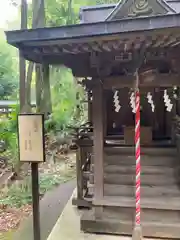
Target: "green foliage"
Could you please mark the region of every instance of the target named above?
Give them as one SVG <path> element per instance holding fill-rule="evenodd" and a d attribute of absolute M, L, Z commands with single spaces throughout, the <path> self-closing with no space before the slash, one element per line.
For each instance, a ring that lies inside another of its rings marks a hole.
<path fill-rule="evenodd" d="M 7 44 L 5 38 L 4 39 L 4 34 L 1 30 L 0 32 L 0 99 L 6 99 L 10 97 L 16 90 L 18 86 L 18 67 L 17 62 L 18 64 L 17 52 L 14 48 Z"/>
<path fill-rule="evenodd" d="M 15 111 L 10 114 L 10 119 L 1 119 L 0 122 L 0 140 L 5 142 L 6 152 L 3 154 L 9 157 L 9 164 L 15 169 L 17 168 L 19 163 L 18 148 L 17 128 L 17 115 L 19 111 L 19 106 L 16 106 Z"/>
<path fill-rule="evenodd" d="M 15 230 L 11 230 L 7 232 L 0 233 L 0 240 L 12 240 L 13 238 L 13 237 Z"/>
<path fill-rule="evenodd" d="M 16 207 L 18 208 L 24 205 L 33 203 L 32 202 L 32 192 L 31 181 L 31 177 L 28 176 L 21 184 L 17 185 L 13 185 L 9 188 L 7 192 L 1 196 L 0 197 L 0 204 L 6 205 L 12 207 Z M 40 176 L 39 183 L 40 188 L 39 190 L 40 196 L 43 196 L 45 193 L 61 183 L 65 182 L 73 178 L 72 174 L 70 175 L 66 174 L 63 176 L 59 174 L 49 174 L 45 173 L 47 174 L 41 174 Z"/>
<path fill-rule="evenodd" d="M 108 4 L 117 3 L 120 1 L 118 0 L 52 0 L 45 0 L 45 6 L 46 22 L 46 26 L 51 26 L 51 27 L 64 25 L 75 24 L 79 22 L 79 12 L 81 7 L 99 4 Z M 29 24 L 27 25 L 31 26 L 32 24 L 32 4 L 29 4 L 29 16 L 28 21 L 29 19 Z"/>
<path fill-rule="evenodd" d="M 0 121 L 0 140 L 3 140 L 7 142 L 7 145 L 11 140 L 12 134 L 17 132 L 17 116 L 19 112 L 19 105 L 15 106 L 13 106 L 11 107 L 15 110 L 10 114 L 9 113 L 9 117 L 8 119 L 6 118 L 1 118 Z"/>
<path fill-rule="evenodd" d="M 48 120 L 47 120 L 45 125 L 47 132 L 51 130 L 56 131 L 61 130 L 62 132 L 67 130 L 67 126 L 77 125 L 81 123 L 82 122 L 84 118 L 83 109 L 80 108 L 80 116 L 76 117 L 77 111 L 77 105 L 81 106 L 81 100 L 84 96 L 84 92 L 81 87 L 78 86 L 70 70 L 64 67 L 62 67 L 58 69 L 53 68 L 51 69 L 52 89 L 51 88 L 52 94 L 52 100 L 53 110 L 52 114 Z M 79 94 L 79 99 L 77 99 L 77 91 Z"/>

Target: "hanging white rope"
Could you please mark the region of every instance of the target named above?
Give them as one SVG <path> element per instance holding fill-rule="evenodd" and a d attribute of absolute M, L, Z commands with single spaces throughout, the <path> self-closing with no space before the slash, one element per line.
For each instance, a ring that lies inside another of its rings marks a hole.
<path fill-rule="evenodd" d="M 136 93 L 132 92 L 130 98 L 130 105 L 132 109 L 132 112 L 135 113 L 136 112 L 135 105 L 135 94 Z"/>
<path fill-rule="evenodd" d="M 119 92 L 120 91 L 115 91 L 114 95 L 113 99 L 114 97 L 114 101 L 112 102 L 114 102 L 115 112 L 119 112 L 121 108 L 121 107 L 118 94 Z"/>
<path fill-rule="evenodd" d="M 165 91 L 164 89 L 164 97 L 163 95 L 165 106 L 166 106 L 166 110 L 169 112 L 171 112 L 173 107 L 173 104 L 171 103 L 171 99 L 170 99 L 168 94 L 166 89 Z"/>
<path fill-rule="evenodd" d="M 151 105 L 152 111 L 153 113 L 155 109 L 155 107 L 152 97 L 152 95 L 149 91 L 147 94 L 148 103 Z"/>

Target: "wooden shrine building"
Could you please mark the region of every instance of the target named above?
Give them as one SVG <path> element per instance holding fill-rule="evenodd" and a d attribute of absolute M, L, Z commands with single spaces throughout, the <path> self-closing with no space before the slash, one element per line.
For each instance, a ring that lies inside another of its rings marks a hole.
<path fill-rule="evenodd" d="M 139 77 L 141 100 L 141 152 L 142 176 L 141 199 L 143 236 L 148 237 L 173 238 L 180 239 L 180 176 L 179 169 L 180 163 L 179 154 L 179 122 L 180 108 L 179 104 L 180 68 L 180 0 L 122 0 L 116 5 L 104 5 L 82 8 L 80 13 L 81 23 L 76 25 L 26 30 L 11 31 L 6 33 L 8 43 L 20 49 L 25 59 L 36 63 L 54 65 L 62 64 L 71 69 L 74 76 L 85 79 L 82 82 L 88 92 L 89 114 L 89 126 L 84 126 L 78 131 L 76 141 L 79 148 L 77 155 L 77 197 L 73 202 L 79 207 L 90 207 L 81 217 L 81 227 L 84 232 L 131 235 L 134 223 L 135 209 L 135 158 L 134 135 L 134 109 L 133 90 L 137 71 Z"/>

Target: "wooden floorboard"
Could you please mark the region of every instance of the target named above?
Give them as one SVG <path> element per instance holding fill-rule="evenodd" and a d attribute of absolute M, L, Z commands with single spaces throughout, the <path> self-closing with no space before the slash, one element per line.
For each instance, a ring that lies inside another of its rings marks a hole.
<path fill-rule="evenodd" d="M 123 166 L 119 164 L 120 165 L 107 164 L 109 163 L 105 164 L 104 165 L 104 171 L 107 173 L 115 173 L 124 174 L 128 173 L 135 174 L 136 165 Z M 144 174 L 158 174 L 169 175 L 173 175 L 174 173 L 174 169 L 173 167 L 157 166 L 143 166 L 142 164 L 141 173 Z"/>
<path fill-rule="evenodd" d="M 159 156 L 176 156 L 177 154 L 177 149 L 175 148 L 162 148 L 156 147 L 158 148 L 152 147 L 145 147 L 147 148 L 141 147 L 141 153 L 142 155 Z M 105 153 L 108 155 L 120 154 L 123 155 L 135 155 L 135 147 L 109 147 L 105 148 Z"/>
<path fill-rule="evenodd" d="M 142 208 L 141 211 L 141 222 L 148 222 L 167 223 L 180 223 L 180 211 L 164 210 L 165 209 L 162 210 Z M 112 207 L 103 207 L 103 211 L 102 218 L 106 218 L 115 219 L 119 220 L 119 219 L 123 220 L 134 221 L 135 217 L 135 207 L 133 208 L 126 208 L 120 207 L 122 208 Z"/>
<path fill-rule="evenodd" d="M 176 181 L 175 177 L 171 176 L 168 177 L 163 175 L 142 175 L 141 178 L 141 182 L 142 186 L 147 185 L 152 186 L 156 185 L 159 186 L 171 186 L 176 184 Z M 130 185 L 134 185 L 135 181 L 135 175 L 129 174 L 117 174 L 105 173 L 104 176 L 104 183 L 107 184 L 111 184 Z"/>
<path fill-rule="evenodd" d="M 170 157 L 166 156 L 167 157 L 158 156 L 151 158 L 153 157 L 147 156 L 143 156 L 142 155 L 141 160 L 142 165 L 147 166 L 166 166 L 173 167 L 176 160 L 174 157 Z M 116 155 L 112 155 L 108 156 L 106 154 L 104 161 L 105 164 L 119 165 L 124 166 L 135 165 L 135 156 Z"/>
<path fill-rule="evenodd" d="M 174 185 L 169 188 L 168 188 L 165 186 L 142 186 L 141 189 L 141 197 L 151 197 L 151 198 L 155 196 L 168 197 L 179 197 L 180 200 L 180 190 L 178 186 Z M 134 186 L 120 185 L 104 184 L 104 195 L 109 196 L 126 196 L 135 197 L 135 188 Z"/>
<path fill-rule="evenodd" d="M 150 198 L 142 198 L 141 201 L 141 206 L 142 208 L 153 209 L 176 210 L 180 210 L 180 198 L 178 197 L 171 197 L 167 198 L 163 197 L 154 197 L 153 200 Z M 135 198 L 131 197 L 125 197 L 119 196 L 121 197 L 108 196 L 104 196 L 104 198 L 100 200 L 93 199 L 93 205 L 98 206 L 103 206 L 122 207 L 135 207 Z"/>

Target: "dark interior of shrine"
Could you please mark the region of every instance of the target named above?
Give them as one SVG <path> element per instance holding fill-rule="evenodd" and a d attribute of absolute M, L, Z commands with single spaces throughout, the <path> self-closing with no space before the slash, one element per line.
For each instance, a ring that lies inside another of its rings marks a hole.
<path fill-rule="evenodd" d="M 167 110 L 164 101 L 164 89 L 160 88 L 154 88 L 151 92 L 155 108 L 153 113 L 152 108 L 148 101 L 147 94 L 148 93 L 146 90 L 140 89 L 141 95 L 141 130 L 142 136 L 144 133 L 146 139 L 145 144 L 151 144 L 151 140 L 156 142 L 160 142 L 169 141 L 170 143 L 171 138 L 172 124 L 173 118 L 176 113 L 175 100 L 173 103 L 173 107 L 170 113 Z M 106 90 L 105 94 L 106 104 L 106 110 L 107 108 L 106 115 L 107 123 L 106 136 L 115 136 L 120 138 L 124 138 L 125 136 L 126 129 L 131 128 L 134 133 L 135 119 L 135 115 L 132 110 L 132 107 L 130 103 L 130 94 L 131 92 L 129 88 L 122 88 L 118 90 L 119 94 L 118 93 L 119 99 L 119 103 L 121 107 L 118 113 L 115 110 L 114 102 L 113 98 L 114 92 L 113 90 Z"/>

